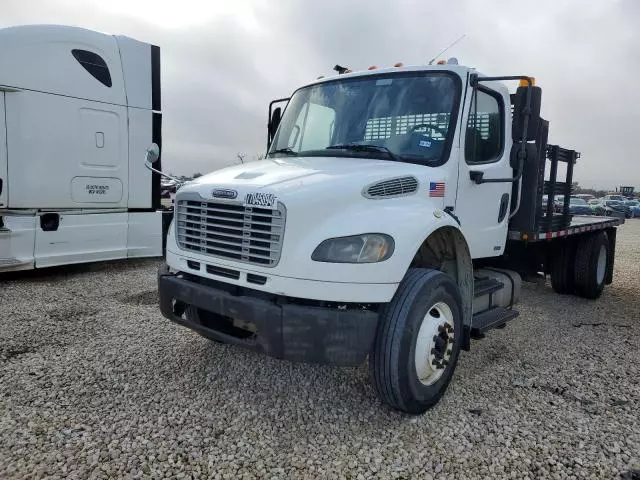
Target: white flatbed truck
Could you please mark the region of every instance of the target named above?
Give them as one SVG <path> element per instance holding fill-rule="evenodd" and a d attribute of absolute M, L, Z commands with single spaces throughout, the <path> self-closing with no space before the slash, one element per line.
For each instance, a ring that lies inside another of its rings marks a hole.
<path fill-rule="evenodd" d="M 612 280 L 617 227 L 622 219 L 571 216 L 568 209 L 573 168 L 580 154 L 547 143 L 548 122 L 540 117 L 541 90 L 529 76 L 488 77 L 471 68 L 448 62 L 435 65 L 400 66 L 356 72 L 335 68 L 341 73 L 298 88 L 289 99 L 273 101 L 269 108 L 267 157 L 263 160 L 220 170 L 197 179 L 177 190 L 174 217 L 168 232 L 166 257 L 157 274 L 162 315 L 215 341 L 243 346 L 285 360 L 355 366 L 368 359 L 372 382 L 382 402 L 407 413 L 420 414 L 438 402 L 450 382 L 461 350 L 469 350 L 472 338 L 482 338 L 489 329 L 502 327 L 516 315 L 522 277 L 550 275 L 555 292 L 595 299 Z M 553 196 L 565 195 L 564 211 L 554 214 Z M 558 163 L 566 164 L 566 180 L 558 181 Z M 515 93 L 509 94 L 508 81 L 521 81 Z M 543 194 L 552 200 L 543 205 Z"/>
<path fill-rule="evenodd" d="M 160 47 L 122 36 L 110 35 L 86 29 L 61 25 L 23 25 L 0 29 L 0 273 L 77 263 L 141 257 L 162 257 L 165 234 L 173 212 L 161 206 L 160 175 L 149 170 L 144 164 L 145 154 L 151 143 L 161 145 Z"/>

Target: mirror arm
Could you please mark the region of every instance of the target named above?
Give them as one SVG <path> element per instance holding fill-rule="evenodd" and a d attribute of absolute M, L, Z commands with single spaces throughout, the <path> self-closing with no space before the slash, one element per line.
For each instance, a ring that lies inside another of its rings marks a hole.
<path fill-rule="evenodd" d="M 181 187 L 184 183 L 180 180 L 174 177 L 163 172 L 152 167 L 148 161 L 145 161 L 145 166 L 151 171 L 171 180 L 175 181 Z"/>

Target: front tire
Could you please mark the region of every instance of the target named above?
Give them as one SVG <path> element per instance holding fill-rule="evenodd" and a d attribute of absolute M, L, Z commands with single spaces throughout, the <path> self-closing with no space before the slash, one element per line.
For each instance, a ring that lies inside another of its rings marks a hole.
<path fill-rule="evenodd" d="M 369 360 L 370 374 L 378 397 L 393 408 L 411 414 L 420 414 L 437 404 L 449 385 L 457 363 L 463 336 L 462 303 L 458 287 L 451 277 L 437 270 L 423 269 L 410 269 L 398 288 L 391 302 L 385 306 L 381 312 L 374 348 Z"/>
<path fill-rule="evenodd" d="M 575 285 L 577 295 L 584 298 L 595 299 L 600 296 L 604 288 L 606 278 L 607 270 L 609 266 L 610 248 L 608 238 L 603 231 L 595 234 L 584 237 L 578 243 L 575 262 Z"/>

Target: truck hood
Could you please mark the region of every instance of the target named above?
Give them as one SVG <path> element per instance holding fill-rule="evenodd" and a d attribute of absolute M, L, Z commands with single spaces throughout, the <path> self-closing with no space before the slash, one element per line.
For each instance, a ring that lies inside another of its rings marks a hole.
<path fill-rule="evenodd" d="M 257 190 L 279 194 L 296 191 L 304 187 L 330 183 L 334 185 L 346 182 L 351 183 L 357 182 L 360 190 L 366 184 L 382 179 L 403 175 L 415 175 L 424 179 L 426 172 L 431 171 L 435 174 L 439 170 L 429 167 L 383 160 L 342 157 L 295 157 L 268 159 L 225 168 L 200 177 L 184 186 L 180 191 L 196 191 L 206 198 L 211 195 L 211 188 L 225 188 L 236 189 L 240 193 Z"/>

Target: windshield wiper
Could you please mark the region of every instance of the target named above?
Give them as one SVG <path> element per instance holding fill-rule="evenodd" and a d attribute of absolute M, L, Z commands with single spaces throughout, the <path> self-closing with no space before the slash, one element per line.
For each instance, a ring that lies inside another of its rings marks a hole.
<path fill-rule="evenodd" d="M 402 161 L 399 157 L 386 147 L 382 146 L 367 144 L 340 144 L 336 145 L 331 145 L 325 149 L 340 149 L 356 151 L 371 152 L 384 152 L 394 161 Z"/>
<path fill-rule="evenodd" d="M 274 154 L 279 153 L 285 154 L 293 156 L 297 156 L 299 154 L 298 153 L 294 151 L 289 147 L 285 147 L 287 148 L 283 148 L 272 151 L 270 154 Z"/>

